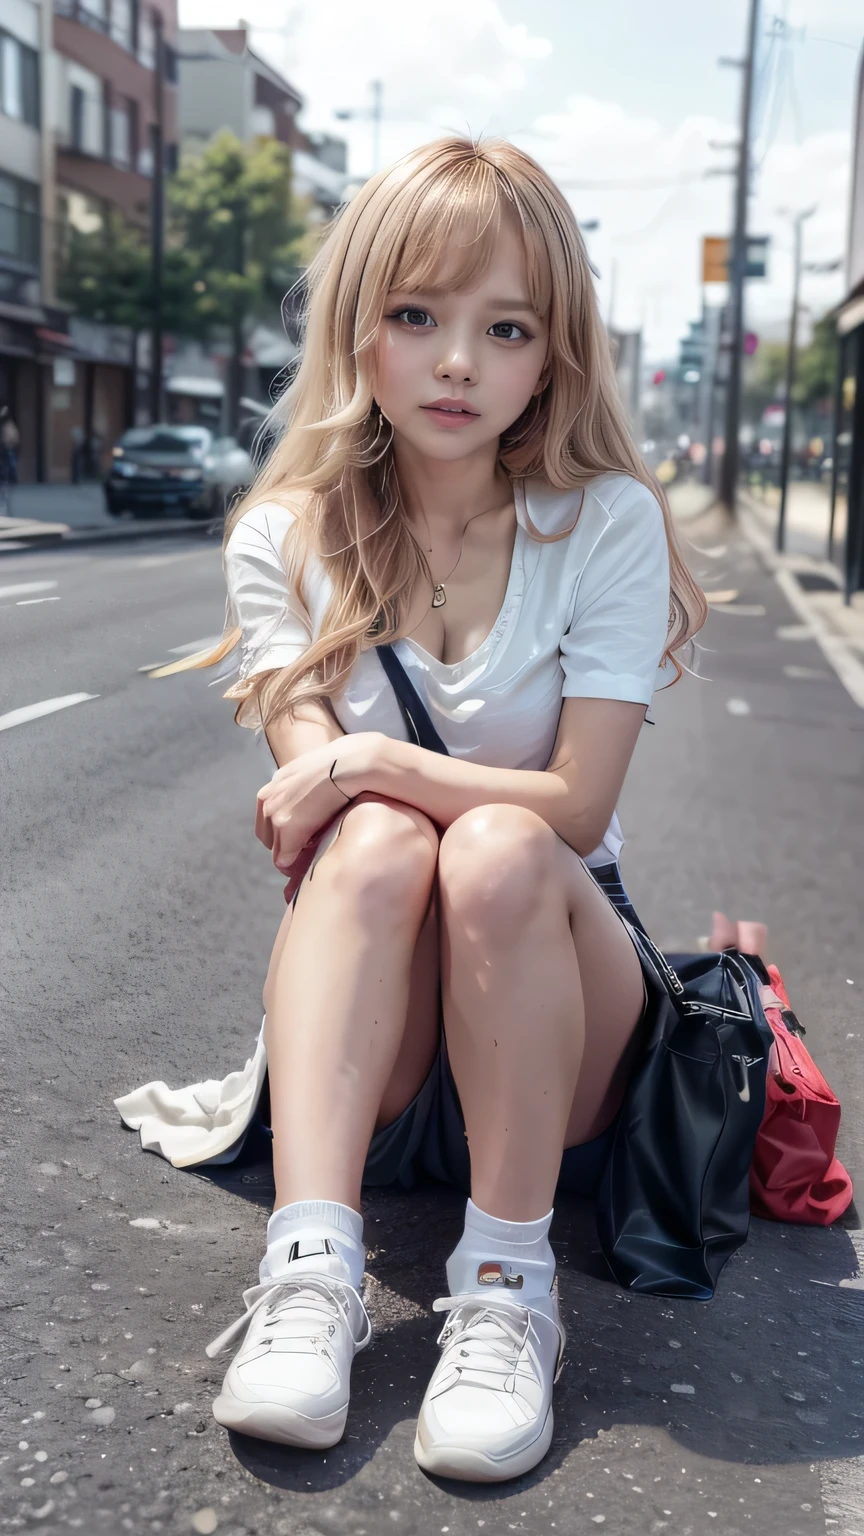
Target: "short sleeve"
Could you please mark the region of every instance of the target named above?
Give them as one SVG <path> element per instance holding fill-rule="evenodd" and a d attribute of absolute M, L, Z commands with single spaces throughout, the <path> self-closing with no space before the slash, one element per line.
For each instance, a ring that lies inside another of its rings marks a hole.
<path fill-rule="evenodd" d="M 312 635 L 309 618 L 297 594 L 289 585 L 281 552 L 294 515 L 277 504 L 266 504 L 252 509 L 237 523 L 226 546 L 224 562 L 230 605 L 236 623 L 241 629 L 240 679 L 244 680 L 261 672 L 283 668 L 296 661 L 311 642 Z"/>
<path fill-rule="evenodd" d="M 583 570 L 577 574 L 576 593 L 572 619 L 560 645 L 564 697 L 593 697 L 649 704 L 658 681 L 658 667 L 667 645 L 670 599 L 668 543 L 662 511 L 650 489 L 633 479 L 605 512 L 608 520 L 593 545 Z"/>

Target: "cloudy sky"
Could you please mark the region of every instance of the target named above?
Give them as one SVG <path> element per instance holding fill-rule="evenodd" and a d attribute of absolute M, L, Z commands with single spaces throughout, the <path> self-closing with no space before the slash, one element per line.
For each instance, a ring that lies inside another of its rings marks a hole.
<path fill-rule="evenodd" d="M 748 0 L 586 0 L 286 0 L 181 0 L 181 25 L 237 25 L 239 5 L 253 31 L 253 46 L 286 74 L 305 98 L 304 126 L 343 134 L 349 142 L 351 174 L 361 177 L 372 169 L 373 137 L 368 120 L 336 120 L 335 110 L 368 106 L 372 79 L 383 84 L 382 163 L 446 130 L 502 134 L 532 153 L 564 186 L 580 219 L 599 220 L 600 228 L 588 236 L 602 309 L 621 328 L 642 327 L 650 356 L 664 358 L 701 308 L 700 236 L 729 232 L 732 179 L 704 172 L 732 164 L 732 154 L 710 146 L 735 137 L 741 72 L 716 61 L 742 54 Z M 864 28 L 860 0 L 763 0 L 757 99 L 756 179 L 749 228 L 772 239 L 769 279 L 749 284 L 749 324 L 763 336 L 777 334 L 788 312 L 791 280 L 791 232 L 782 211 L 817 206 L 806 226 L 806 259 L 828 261 L 845 253 L 853 91 Z M 815 317 L 842 296 L 843 277 L 806 276 L 803 298 Z"/>

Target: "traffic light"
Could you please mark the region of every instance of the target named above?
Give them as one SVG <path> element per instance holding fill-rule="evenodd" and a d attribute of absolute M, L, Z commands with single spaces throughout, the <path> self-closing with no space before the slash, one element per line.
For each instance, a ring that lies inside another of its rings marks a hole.
<path fill-rule="evenodd" d="M 698 383 L 704 365 L 706 342 L 702 320 L 690 323 L 688 335 L 679 342 L 678 374 L 682 382 Z"/>

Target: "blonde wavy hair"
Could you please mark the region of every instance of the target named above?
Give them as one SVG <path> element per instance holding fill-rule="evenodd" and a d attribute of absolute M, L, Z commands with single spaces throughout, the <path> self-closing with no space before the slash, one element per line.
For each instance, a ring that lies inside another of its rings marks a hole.
<path fill-rule="evenodd" d="M 392 451 L 373 393 L 376 340 L 390 290 L 467 289 L 484 278 L 503 219 L 516 219 L 524 247 L 529 295 L 538 313 L 549 317 L 549 348 L 542 378 L 546 386 L 500 439 L 500 462 L 511 479 L 536 477 L 561 490 L 577 489 L 605 471 L 628 472 L 651 489 L 663 511 L 670 553 L 671 595 L 667 655 L 681 674 L 675 655 L 706 621 L 707 605 L 679 552 L 665 495 L 632 444 L 616 385 L 607 336 L 599 317 L 588 258 L 573 212 L 557 186 L 531 157 L 504 140 L 472 141 L 455 135 L 414 150 L 369 180 L 334 220 L 307 273 L 302 364 L 267 421 L 279 439 L 249 494 L 226 519 L 225 542 L 246 510 L 265 501 L 282 501 L 297 513 L 283 551 L 288 577 L 302 597 L 303 566 L 310 555 L 325 561 L 333 593 L 318 637 L 294 664 L 236 682 L 224 696 L 240 701 L 235 720 L 267 726 L 308 698 L 326 699 L 340 692 L 362 648 L 398 637 L 415 583 L 430 572 L 403 510 Z M 216 664 L 233 650 L 241 635 L 230 611 L 222 641 L 216 648 L 160 670 L 160 674 Z"/>

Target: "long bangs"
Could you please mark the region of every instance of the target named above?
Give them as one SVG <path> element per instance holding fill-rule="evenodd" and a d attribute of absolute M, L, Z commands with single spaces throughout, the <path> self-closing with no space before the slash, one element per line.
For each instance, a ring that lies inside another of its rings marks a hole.
<path fill-rule="evenodd" d="M 538 313 L 545 316 L 553 295 L 550 256 L 540 229 L 511 178 L 479 153 L 448 162 L 444 168 L 429 164 L 423 176 L 403 185 L 391 200 L 370 252 L 370 267 L 386 278 L 387 289 L 431 294 L 468 290 L 481 282 L 489 269 L 504 222 L 509 220 L 519 233 L 524 246 L 529 296 Z M 387 242 L 392 226 L 400 228 L 401 238 L 389 261 L 377 259 L 376 244 Z M 372 294 L 361 307 L 371 320 Z M 357 350 L 370 343 L 369 333 Z M 379 304 L 387 296 L 379 293 Z"/>

